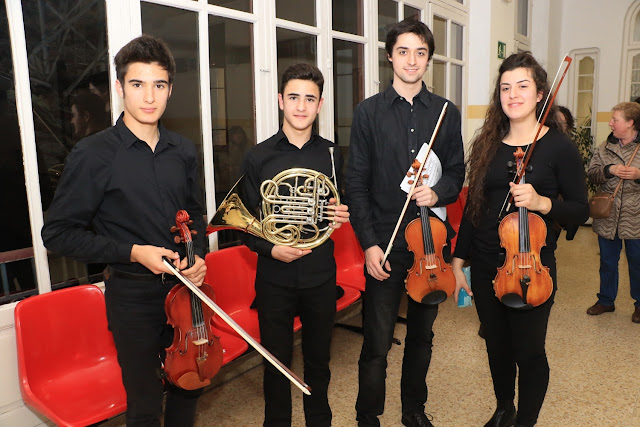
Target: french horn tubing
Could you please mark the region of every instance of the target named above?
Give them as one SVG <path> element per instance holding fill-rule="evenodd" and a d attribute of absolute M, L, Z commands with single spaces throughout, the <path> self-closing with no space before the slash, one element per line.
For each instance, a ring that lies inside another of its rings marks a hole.
<path fill-rule="evenodd" d="M 238 180 L 220 205 L 207 228 L 207 234 L 227 229 L 234 229 L 246 232 L 277 245 L 283 245 L 303 249 L 315 248 L 327 240 L 334 229 L 330 227 L 333 210 L 328 207 L 330 198 L 336 198 L 336 205 L 340 204 L 339 192 L 331 179 L 321 172 L 303 168 L 291 168 L 281 172 L 271 179 L 265 180 L 260 187 L 262 202 L 261 211 L 262 221 L 255 218 L 247 208 L 241 196 L 244 176 Z"/>

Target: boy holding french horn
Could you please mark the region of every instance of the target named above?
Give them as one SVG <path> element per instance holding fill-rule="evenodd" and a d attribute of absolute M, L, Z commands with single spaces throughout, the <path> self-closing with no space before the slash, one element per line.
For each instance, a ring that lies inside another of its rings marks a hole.
<path fill-rule="evenodd" d="M 302 323 L 302 347 L 304 362 L 304 380 L 312 389 L 312 394 L 304 397 L 306 426 L 331 426 L 332 415 L 327 396 L 330 373 L 329 366 L 331 338 L 336 309 L 336 265 L 333 255 L 334 243 L 329 237 L 329 230 L 340 227 L 349 217 L 347 206 L 339 203 L 336 172 L 341 170 L 343 160 L 336 145 L 312 132 L 312 126 L 322 106 L 323 76 L 317 68 L 308 64 L 294 64 L 284 72 L 278 97 L 279 105 L 284 114 L 283 126 L 276 134 L 251 149 L 244 158 L 243 167 L 244 178 L 242 184 L 249 210 L 261 208 L 264 239 L 245 234 L 245 243 L 259 255 L 255 286 L 261 341 L 265 348 L 286 365 L 291 366 L 293 341 L 293 325 L 295 316 L 299 315 Z M 265 410 L 264 426 L 291 425 L 291 395 L 289 381 L 270 365 L 265 363 L 264 382 Z"/>

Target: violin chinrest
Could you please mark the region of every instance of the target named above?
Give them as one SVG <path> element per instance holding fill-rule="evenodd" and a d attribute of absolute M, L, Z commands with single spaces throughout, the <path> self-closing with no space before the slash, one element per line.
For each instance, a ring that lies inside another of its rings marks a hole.
<path fill-rule="evenodd" d="M 520 295 L 516 293 L 508 293 L 502 296 L 501 302 L 505 305 L 511 308 L 524 309 L 530 309 L 534 307 L 531 304 L 525 303 Z"/>
<path fill-rule="evenodd" d="M 447 293 L 443 290 L 435 290 L 427 294 L 422 298 L 421 303 L 427 305 L 435 305 L 439 304 L 443 302 L 447 299 Z"/>

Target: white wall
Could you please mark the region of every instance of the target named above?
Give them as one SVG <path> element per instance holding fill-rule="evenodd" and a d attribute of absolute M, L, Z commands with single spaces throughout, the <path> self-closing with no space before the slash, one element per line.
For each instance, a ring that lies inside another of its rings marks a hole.
<path fill-rule="evenodd" d="M 607 111 L 620 101 L 618 97 L 618 91 L 621 68 L 622 40 L 624 27 L 624 18 L 632 0 L 553 0 L 558 2 L 562 19 L 559 39 L 550 40 L 550 44 L 554 43 L 560 46 L 560 52 L 568 52 L 573 49 L 599 47 L 600 53 L 598 99 L 598 111 Z M 566 103 L 566 98 L 561 100 Z"/>

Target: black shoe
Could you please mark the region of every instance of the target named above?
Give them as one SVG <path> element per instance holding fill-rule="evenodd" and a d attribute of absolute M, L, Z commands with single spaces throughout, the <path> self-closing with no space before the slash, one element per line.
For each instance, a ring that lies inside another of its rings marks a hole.
<path fill-rule="evenodd" d="M 430 421 L 426 414 L 422 412 L 417 412 L 409 414 L 403 414 L 401 421 L 404 426 L 415 427 L 433 427 L 433 425 Z"/>
<path fill-rule="evenodd" d="M 489 421 L 485 425 L 484 427 L 510 427 L 514 426 L 516 419 L 516 410 L 514 405 L 511 401 L 511 405 L 502 405 L 498 404 L 498 407 Z"/>

